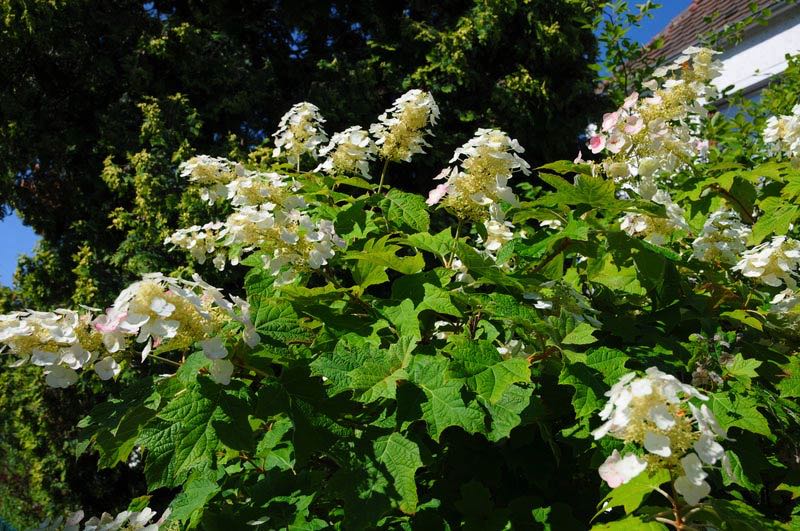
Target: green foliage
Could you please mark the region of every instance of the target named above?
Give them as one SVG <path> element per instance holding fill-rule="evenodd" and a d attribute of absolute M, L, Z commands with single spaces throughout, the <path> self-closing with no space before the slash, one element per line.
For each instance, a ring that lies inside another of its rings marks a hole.
<path fill-rule="evenodd" d="M 256 141 L 298 90 L 332 109 L 331 124 L 361 120 L 386 106 L 380 96 L 412 82 L 430 87 L 442 101 L 445 146 L 485 118 L 546 151 L 574 116 L 557 113 L 586 99 L 583 52 L 594 52 L 588 21 L 594 13 L 582 2 L 499 2 L 436 5 L 427 10 L 395 3 L 232 9 L 214 3 L 197 7 L 169 2 L 130 6 L 123 27 L 110 34 L 120 57 L 119 87 L 107 84 L 105 54 L 86 68 L 88 84 L 75 87 L 76 98 L 98 93 L 105 106 L 86 127 L 30 142 L 40 130 L 36 121 L 3 123 L 5 176 L 58 175 L 52 191 L 22 190 L 10 200 L 45 236 L 36 256 L 22 263 L 18 294 L 0 292 L 4 310 L 78 300 L 105 305 L 114 291 L 137 273 L 157 268 L 185 276 L 197 271 L 247 299 L 259 345 L 228 341 L 228 359 L 236 370 L 228 386 L 212 381 L 212 362 L 192 347 L 153 354 L 107 387 L 86 375 L 75 391 L 44 392 L 23 383 L 29 374 L 2 369 L 3 433 L 13 434 L 0 448 L 14 485 L 0 492 L 0 510 L 23 523 L 81 501 L 91 513 L 99 500 L 80 500 L 108 485 L 110 504 L 122 509 L 122 495 L 144 494 L 132 504 L 172 508 L 168 525 L 181 529 L 293 528 L 514 529 L 664 529 L 664 515 L 719 529 L 789 529 L 800 517 L 790 502 L 800 495 L 797 461 L 800 425 L 797 315 L 776 316 L 768 309 L 778 290 L 693 258 L 690 240 L 678 238 L 655 244 L 631 236 L 619 228 L 624 211 L 666 217 L 664 205 L 621 198 L 614 183 L 586 165 L 561 161 L 540 167 L 524 203 L 507 210 L 517 236 L 489 253 L 486 224 L 455 223 L 448 212 L 427 206 L 423 196 L 393 185 L 402 171 L 392 165 L 387 193 L 358 178 L 338 179 L 273 161 Z M 198 148 L 242 159 L 247 168 L 291 174 L 314 220 L 330 219 L 347 245 L 318 268 L 304 267 L 290 284 L 278 286 L 258 251 L 221 274 L 164 248 L 162 239 L 177 227 L 225 216 L 226 207 L 204 205 L 174 168 Z M 656 366 L 697 387 L 727 433 L 727 465 L 708 473 L 713 492 L 693 511 L 676 496 L 675 479 L 666 469 L 648 470 L 610 491 L 596 474 L 600 463 L 623 444 L 592 437 L 611 388 L 623 375 Z M 798 169 L 788 161 L 772 160 L 759 135 L 768 112 L 786 112 L 800 78 L 800 64 L 793 62 L 786 80 L 773 86 L 749 120 L 716 116 L 707 123 L 707 134 L 718 143 L 705 160 L 682 166 L 670 183 L 694 233 L 720 205 L 728 205 L 754 226 L 750 245 L 777 235 L 797 236 Z M 71 13 L 76 35 L 96 27 L 83 10 L 95 3 L 39 3 L 4 6 L 7 44 L 44 51 L 66 31 L 43 23 Z M 100 174 L 105 188 L 93 189 L 95 209 L 64 214 L 68 227 L 44 215 L 41 206 L 59 207 L 64 186 L 83 191 L 83 178 Z M 63 447 L 116 476 L 80 486 L 70 479 L 67 458 L 44 447 L 43 441 L 71 441 L 75 423 L 81 438 Z M 39 401 L 48 392 L 68 412 L 57 426 Z M 54 124 L 78 124 L 71 112 L 90 114 L 79 105 L 53 110 Z M 32 84 L 12 111 L 55 91 Z M 543 117 L 537 144 L 514 131 Z M 143 476 L 121 473 L 141 455 Z M 624 33 L 609 38 L 626 57 Z M 408 175 L 429 175 L 421 162 Z M 70 417 L 92 410 L 79 424 Z M 537 44 L 511 46 L 521 37 Z"/>
<path fill-rule="evenodd" d="M 200 271 L 209 282 L 231 289 L 242 289 L 238 273 L 219 275 L 209 265 L 186 264 L 185 255 L 167 252 L 162 239 L 176 228 L 205 220 L 206 208 L 176 175 L 175 166 L 196 151 L 240 158 L 274 129 L 280 116 L 295 102 L 304 98 L 324 108 L 329 134 L 358 122 L 366 126 L 411 84 L 429 88 L 445 108 L 437 142 L 451 146 L 463 142 L 477 126 L 500 126 L 522 138 L 534 160 L 571 154 L 572 132 L 583 125 L 596 98 L 590 64 L 596 53 L 595 37 L 584 21 L 590 2 L 448 2 L 424 6 L 409 2 L 288 3 L 272 2 L 233 6 L 226 2 L 133 2 L 128 0 L 63 2 L 37 1 L 0 1 L 0 63 L 7 73 L 0 96 L 0 216 L 11 206 L 42 238 L 33 256 L 21 259 L 16 280 L 15 307 L 108 306 L 120 289 L 146 271 Z M 429 231 L 428 215 L 421 197 L 393 189 L 380 206 L 392 227 L 412 233 Z M 447 154 L 436 149 L 433 156 L 389 175 L 389 180 L 413 190 L 425 182 Z M 353 271 L 362 290 L 389 281 L 382 265 L 360 259 Z M 376 228 L 359 205 L 352 205 L 353 238 Z M 85 510 L 103 512 L 115 497 L 97 488 Z M 418 310 L 425 315 L 448 308 L 448 296 L 438 293 Z M 254 365 L 280 351 L 281 336 L 276 332 Z M 387 257 L 405 271 L 421 268 L 418 259 Z M 44 416 L 87 407 L 82 402 L 51 407 Z M 60 482 L 42 485 L 54 501 L 63 496 Z M 47 462 L 62 461 L 61 444 L 54 442 Z M 40 458 L 21 445 L 19 459 L 26 464 Z M 37 504 L 28 504 L 27 515 L 42 516 Z M 29 382 L 24 393 L 39 394 L 38 383 Z M 62 434 L 50 433 L 42 439 L 61 442 Z M 71 483 L 90 488 L 69 472 Z M 426 298 L 439 286 L 431 282 Z"/>

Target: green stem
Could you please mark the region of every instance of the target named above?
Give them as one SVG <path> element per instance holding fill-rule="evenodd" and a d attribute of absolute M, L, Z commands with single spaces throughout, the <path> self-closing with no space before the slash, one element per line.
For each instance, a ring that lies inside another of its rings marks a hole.
<path fill-rule="evenodd" d="M 733 204 L 734 207 L 748 223 L 752 225 L 755 223 L 755 219 L 742 203 L 736 197 L 719 185 L 714 184 L 710 187 L 725 198 L 728 202 Z"/>
<path fill-rule="evenodd" d="M 453 243 L 451 247 L 450 254 L 449 258 L 446 258 L 445 263 L 445 268 L 450 268 L 455 257 L 455 252 L 458 241 L 463 223 L 463 219 L 459 219 Z"/>
<path fill-rule="evenodd" d="M 161 357 L 152 353 L 147 355 L 148 358 L 152 358 L 165 363 L 170 364 L 176 367 L 180 368 L 182 365 L 179 363 L 169 359 Z"/>
<path fill-rule="evenodd" d="M 256 368 L 244 362 L 240 362 L 235 358 L 231 359 L 232 363 L 236 366 L 243 369 L 250 371 L 258 375 L 263 378 L 269 378 L 274 376 L 266 372 Z"/>
<path fill-rule="evenodd" d="M 338 289 L 346 290 L 346 294 L 350 301 L 354 302 L 363 308 L 367 313 L 372 315 L 389 323 L 391 322 L 388 318 L 383 315 L 377 308 L 375 308 L 358 296 L 354 294 L 350 288 L 346 288 L 341 285 L 329 271 L 322 269 L 321 272 L 324 278 L 325 278 Z M 400 336 L 395 327 L 389 324 L 389 330 L 399 338 Z"/>
<path fill-rule="evenodd" d="M 559 242 L 550 254 L 545 257 L 542 261 L 533 268 L 531 270 L 532 273 L 537 273 L 543 269 L 547 264 L 558 256 L 568 248 L 574 242 L 569 238 L 565 238 Z"/>
<path fill-rule="evenodd" d="M 383 185 L 389 162 L 389 161 L 388 157 L 385 161 L 381 174 L 378 188 L 376 194 L 380 193 L 381 190 Z"/>

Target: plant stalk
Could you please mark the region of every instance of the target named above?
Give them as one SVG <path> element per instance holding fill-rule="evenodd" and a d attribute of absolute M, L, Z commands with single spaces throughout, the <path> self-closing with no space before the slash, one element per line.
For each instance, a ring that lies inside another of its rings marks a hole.
<path fill-rule="evenodd" d="M 376 194 L 380 193 L 383 185 L 389 162 L 389 159 L 387 158 L 384 163 L 380 177 L 378 189 L 377 188 Z"/>

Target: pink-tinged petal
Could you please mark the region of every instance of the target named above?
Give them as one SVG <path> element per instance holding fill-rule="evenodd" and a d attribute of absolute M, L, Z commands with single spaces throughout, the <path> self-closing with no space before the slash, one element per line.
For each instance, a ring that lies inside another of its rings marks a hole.
<path fill-rule="evenodd" d="M 621 135 L 617 134 L 613 134 L 609 139 L 606 146 L 609 151 L 613 153 L 617 153 L 621 151 L 626 142 L 625 138 Z"/>
<path fill-rule="evenodd" d="M 638 100 L 639 95 L 638 92 L 633 92 L 625 99 L 622 107 L 625 109 L 629 109 L 633 107 Z"/>
<path fill-rule="evenodd" d="M 595 136 L 591 137 L 588 144 L 591 151 L 595 154 L 600 153 L 606 146 L 606 138 L 600 134 Z"/>
<path fill-rule="evenodd" d="M 625 127 L 624 128 L 625 133 L 632 135 L 636 134 L 644 128 L 644 121 L 640 116 L 632 115 L 627 118 Z"/>
<path fill-rule="evenodd" d="M 447 194 L 449 190 L 449 183 L 444 183 L 439 185 L 434 189 L 430 191 L 426 203 L 428 206 L 432 206 L 440 202 Z"/>
<path fill-rule="evenodd" d="M 451 172 L 451 168 L 449 167 L 445 167 L 435 178 L 434 176 L 433 180 L 442 180 L 448 177 L 449 173 Z"/>
<path fill-rule="evenodd" d="M 622 457 L 616 449 L 599 468 L 599 475 L 612 489 L 626 483 L 644 471 L 647 467 L 647 462 L 633 454 L 628 454 Z"/>
<path fill-rule="evenodd" d="M 619 112 L 614 112 L 612 113 L 607 113 L 603 115 L 602 130 L 606 132 L 610 131 L 618 122 L 619 118 Z"/>

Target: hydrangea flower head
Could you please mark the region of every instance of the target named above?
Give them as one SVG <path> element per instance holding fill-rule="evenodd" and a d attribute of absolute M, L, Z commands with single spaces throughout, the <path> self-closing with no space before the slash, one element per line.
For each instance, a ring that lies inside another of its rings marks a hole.
<path fill-rule="evenodd" d="M 302 156 L 307 154 L 316 159 L 318 155 L 319 147 L 327 142 L 328 138 L 322 126 L 325 121 L 319 112 L 319 108 L 308 102 L 301 102 L 294 105 L 280 120 L 278 130 L 272 135 L 275 139 L 275 147 L 273 151 L 273 158 L 285 156 L 290 164 L 298 165 Z"/>
<path fill-rule="evenodd" d="M 600 468 L 600 475 L 612 488 L 625 483 L 648 468 L 656 469 L 667 468 L 676 471 L 675 488 L 691 505 L 695 505 L 710 492 L 703 467 L 725 459 L 724 449 L 716 440 L 726 438 L 726 433 L 706 405 L 696 406 L 691 400 L 705 401 L 709 399 L 695 388 L 651 366 L 640 378 L 634 372 L 622 376 L 605 395 L 610 399 L 598 415 L 605 422 L 591 433 L 595 439 L 610 436 L 641 447 L 644 455 L 629 453 L 622 457 L 616 450 Z"/>
<path fill-rule="evenodd" d="M 376 150 L 373 142 L 367 133 L 359 126 L 353 126 L 341 132 L 334 134 L 327 146 L 321 149 L 320 155 L 328 157 L 315 170 L 330 174 L 352 174 L 358 172 L 364 179 L 372 179 L 369 170 L 369 162 L 374 160 Z"/>
<path fill-rule="evenodd" d="M 654 244 L 664 244 L 676 230 L 689 231 L 689 227 L 685 220 L 683 209 L 673 201 L 668 192 L 659 189 L 651 195 L 644 194 L 644 198 L 648 199 L 655 203 L 665 206 L 667 217 L 658 217 L 640 212 L 626 213 L 620 220 L 620 228 L 631 236 L 642 237 L 647 241 Z"/>
<path fill-rule="evenodd" d="M 412 89 L 396 100 L 391 108 L 379 116 L 379 122 L 374 124 L 370 128 L 370 133 L 374 136 L 379 156 L 389 161 L 410 161 L 413 155 L 424 152 L 423 148 L 429 146 L 423 137 L 427 134 L 431 134 L 430 128 L 434 125 L 439 116 L 439 109 L 431 93 L 416 89 Z"/>
<path fill-rule="evenodd" d="M 443 171 L 437 178 L 447 180 L 444 184 L 437 187 L 429 196 L 428 205 L 440 202 L 460 218 L 475 221 L 481 221 L 489 217 L 489 209 L 491 205 L 504 201 L 514 205 L 518 204 L 517 198 L 507 183 L 514 172 L 519 171 L 526 175 L 530 174 L 529 165 L 519 154 L 525 152 L 519 143 L 500 130 L 494 129 L 479 129 L 473 138 L 456 150 L 451 162 L 459 165 Z"/>
<path fill-rule="evenodd" d="M 244 175 L 245 171 L 242 165 L 223 158 L 201 155 L 192 158 L 182 163 L 179 168 L 181 177 L 188 177 L 191 182 L 199 186 L 201 199 L 209 203 L 213 203 L 228 196 L 228 191 L 226 187 L 229 183 L 238 177 Z"/>
<path fill-rule="evenodd" d="M 605 114 L 599 131 L 594 131 L 589 135 L 588 146 L 594 154 L 605 153 L 607 157 L 603 165 L 607 174 L 619 182 L 633 182 L 637 177 L 667 179 L 684 164 L 703 155 L 709 145 L 697 138 L 697 116 L 703 116 L 707 113 L 701 102 L 714 98 L 715 92 L 710 80 L 719 75 L 721 63 L 714 59 L 715 51 L 705 48 L 690 47 L 671 65 L 657 69 L 653 74 L 654 78 L 644 85 L 653 93 L 647 98 L 635 92 L 628 97 L 617 111 Z"/>
<path fill-rule="evenodd" d="M 769 241 L 761 244 L 743 253 L 740 259 L 732 269 L 741 272 L 745 277 L 754 278 L 769 286 L 778 287 L 785 283 L 790 288 L 796 287 L 795 273 L 800 265 L 800 241 L 782 236 L 775 236 Z"/>
<path fill-rule="evenodd" d="M 750 227 L 742 223 L 739 216 L 736 212 L 728 210 L 717 210 L 711 214 L 704 224 L 702 232 L 692 243 L 693 250 L 692 257 L 702 261 L 733 265 L 739 260 L 739 256 L 746 250 L 746 242 L 751 233 Z"/>
<path fill-rule="evenodd" d="M 28 363 L 42 367 L 46 376 L 45 381 L 51 387 L 65 388 L 75 383 L 78 378 L 77 370 L 91 366 L 97 359 L 102 343 L 101 335 L 95 332 L 90 324 L 91 316 L 87 314 L 80 314 L 72 310 L 59 309 L 53 312 L 24 311 L 0 316 L 0 350 L 8 350 L 18 358 L 11 366 L 20 366 Z"/>
<path fill-rule="evenodd" d="M 780 153 L 792 160 L 795 165 L 800 164 L 800 104 L 793 106 L 791 115 L 772 116 L 767 121 L 766 127 L 763 132 L 763 140 L 771 149 L 775 153 Z"/>

